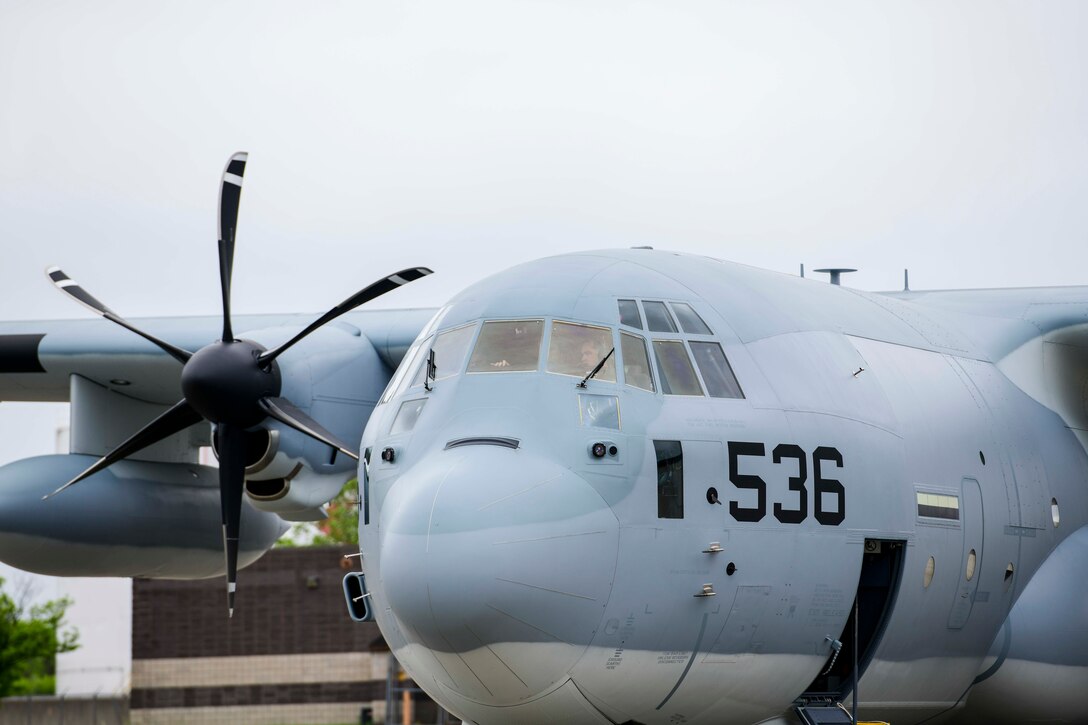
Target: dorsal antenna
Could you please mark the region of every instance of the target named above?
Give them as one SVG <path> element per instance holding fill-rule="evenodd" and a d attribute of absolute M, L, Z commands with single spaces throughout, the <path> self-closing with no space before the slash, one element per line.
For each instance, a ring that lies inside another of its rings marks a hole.
<path fill-rule="evenodd" d="M 858 269 L 850 268 L 824 268 L 824 269 L 813 270 L 818 273 L 828 273 L 830 276 L 830 283 L 837 286 L 840 285 L 841 277 L 842 274 L 856 272 Z"/>

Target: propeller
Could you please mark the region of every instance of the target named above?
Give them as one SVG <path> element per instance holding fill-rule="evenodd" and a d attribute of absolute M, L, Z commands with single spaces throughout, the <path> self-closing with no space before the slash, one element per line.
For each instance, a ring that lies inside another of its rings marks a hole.
<path fill-rule="evenodd" d="M 219 266 L 223 312 L 222 338 L 194 352 L 178 348 L 134 326 L 82 288 L 58 267 L 48 268 L 47 275 L 58 289 L 99 315 L 147 339 L 182 364 L 181 379 L 182 399 L 73 479 L 43 498 L 50 498 L 107 467 L 204 419 L 214 424 L 218 457 L 229 616 L 233 616 L 237 577 L 237 565 L 245 465 L 246 431 L 273 419 L 358 460 L 358 454 L 281 394 L 282 378 L 276 358 L 326 323 L 385 293 L 432 273 L 425 266 L 405 269 L 381 279 L 341 302 L 287 341 L 270 351 L 252 341 L 235 339 L 231 323 L 230 298 L 237 222 L 242 184 L 248 155 L 236 152 L 227 163 L 222 176 L 219 201 Z"/>

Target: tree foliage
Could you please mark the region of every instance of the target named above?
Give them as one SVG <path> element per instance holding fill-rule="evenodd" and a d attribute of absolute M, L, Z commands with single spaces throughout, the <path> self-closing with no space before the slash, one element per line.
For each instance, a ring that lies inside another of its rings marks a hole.
<path fill-rule="evenodd" d="M 78 647 L 78 634 L 73 628 L 64 628 L 64 616 L 72 601 L 67 597 L 27 607 L 23 601 L 16 602 L 5 591 L 0 591 L 0 697 L 31 694 L 53 694 L 55 690 L 55 663 L 57 654 L 72 651 Z"/>
<path fill-rule="evenodd" d="M 352 479 L 345 484 L 338 495 L 326 505 L 327 518 L 314 524 L 309 523 L 297 524 L 292 527 L 291 531 L 277 542 L 277 546 L 323 546 L 341 544 L 358 544 L 359 508 L 360 502 L 357 479 Z"/>

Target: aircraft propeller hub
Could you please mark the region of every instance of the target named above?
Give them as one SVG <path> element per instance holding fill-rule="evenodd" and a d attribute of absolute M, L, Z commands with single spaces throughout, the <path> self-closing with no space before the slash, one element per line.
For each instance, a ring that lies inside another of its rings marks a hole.
<path fill-rule="evenodd" d="M 263 397 L 277 397 L 281 389 L 281 376 L 275 360 L 265 368 L 257 360 L 265 348 L 248 340 L 214 342 L 196 352 L 183 368 L 181 375 L 182 390 L 188 403 L 208 420 L 214 423 L 225 422 L 245 428 L 258 423 L 267 416 L 258 404 Z"/>

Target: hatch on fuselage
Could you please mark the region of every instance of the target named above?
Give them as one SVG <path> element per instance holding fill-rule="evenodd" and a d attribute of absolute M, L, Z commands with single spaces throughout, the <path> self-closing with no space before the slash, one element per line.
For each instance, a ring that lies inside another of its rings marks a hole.
<path fill-rule="evenodd" d="M 853 690 L 855 667 L 859 678 L 864 672 L 876 650 L 892 611 L 900 583 L 906 542 L 899 540 L 866 539 L 864 543 L 865 550 L 854 604 L 843 631 L 838 638 L 841 648 L 830 656 L 823 669 L 802 695 L 804 700 L 831 699 L 838 702 Z"/>

